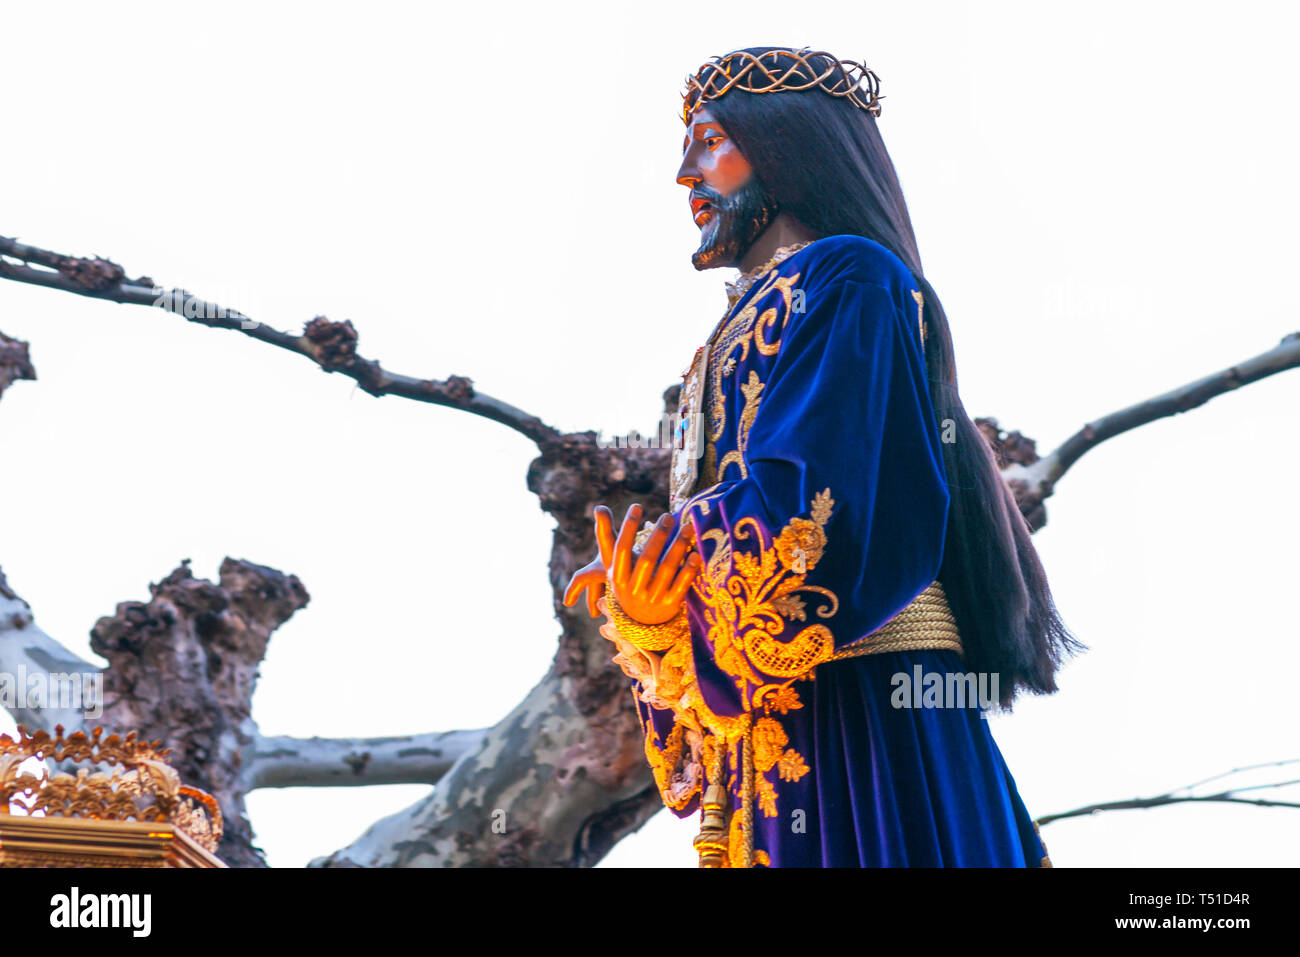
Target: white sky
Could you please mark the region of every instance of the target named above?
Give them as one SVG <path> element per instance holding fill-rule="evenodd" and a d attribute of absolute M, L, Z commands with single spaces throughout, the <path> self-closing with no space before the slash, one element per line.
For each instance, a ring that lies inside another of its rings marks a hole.
<path fill-rule="evenodd" d="M 652 428 L 661 398 L 720 314 L 727 271 L 697 274 L 688 263 L 697 235 L 678 185 L 682 78 L 708 56 L 755 44 L 808 44 L 867 61 L 883 79 L 883 131 L 905 188 L 927 271 L 952 321 L 966 406 L 1053 446 L 1087 420 L 1263 351 L 1300 326 L 1294 73 L 1295 6 L 1284 3 L 1126 3 L 759 3 L 739 5 L 413 4 L 75 4 L 6 6 L 0 50 L 7 77 L 0 233 L 67 253 L 108 255 L 127 269 L 229 304 L 274 327 L 295 330 L 317 313 L 357 324 L 363 353 L 407 375 L 469 375 L 479 388 L 565 429 Z M 491 725 L 544 674 L 557 640 L 545 570 L 552 526 L 524 485 L 531 444 L 492 422 L 395 398 L 374 399 L 289 353 L 164 314 L 0 282 L 0 331 L 30 342 L 39 382 L 15 384 L 0 401 L 1 566 L 47 632 L 87 657 L 89 627 L 191 557 L 195 574 L 212 579 L 227 554 L 300 575 L 313 600 L 274 636 L 254 701 L 266 734 L 365 736 Z M 1102 445 L 1064 480 L 1037 541 L 1066 621 L 1093 650 L 1063 672 L 1062 691 L 995 720 L 994 731 L 1032 815 L 1166 790 L 1236 766 L 1300 755 L 1295 723 L 1298 373 L 1288 373 Z M 1300 811 L 1191 805 L 1052 824 L 1044 834 L 1058 866 L 1292 864 L 1300 850 Z M 298 865 L 337 848 L 425 791 L 421 787 L 255 792 L 251 819 L 273 865 Z M 694 824 L 662 813 L 612 854 L 609 864 L 691 866 Z"/>

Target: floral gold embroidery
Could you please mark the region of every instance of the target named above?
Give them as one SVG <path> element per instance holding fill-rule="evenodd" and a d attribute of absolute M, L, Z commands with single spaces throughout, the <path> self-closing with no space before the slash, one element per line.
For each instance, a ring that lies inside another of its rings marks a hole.
<path fill-rule="evenodd" d="M 779 772 L 782 780 L 796 782 L 811 769 L 804 763 L 802 755 L 792 749 L 786 749 L 779 761 Z"/>
<path fill-rule="evenodd" d="M 701 548 L 712 542 L 714 549 L 692 587 L 701 600 L 714 660 L 734 681 L 747 710 L 755 716 L 749 733 L 754 773 L 752 796 L 763 816 L 777 816 L 776 782 L 767 776 L 774 771 L 780 780 L 796 782 L 811 770 L 803 755 L 789 745 L 788 735 L 776 716 L 803 707 L 793 683 L 811 676 L 814 669 L 834 655 L 834 636 L 825 624 L 810 624 L 785 641 L 777 637 L 786 630 L 786 619 L 804 621 L 807 613 L 800 592 L 811 592 L 826 598 L 813 611 L 822 620 L 833 616 L 838 608 L 838 598 L 829 589 L 807 584 L 805 575 L 820 562 L 827 544 L 825 529 L 834 505 L 829 488 L 813 497 L 808 518 L 793 517 L 770 542 L 755 517 L 746 517 L 737 522 L 730 536 L 715 528 L 701 537 Z"/>
<path fill-rule="evenodd" d="M 795 689 L 785 684 L 774 691 L 766 700 L 768 708 L 781 714 L 785 714 L 792 710 L 801 709 L 803 706 Z"/>
<path fill-rule="evenodd" d="M 776 801 L 777 793 L 774 786 L 761 772 L 755 775 L 755 780 L 759 810 L 767 817 L 776 817 L 778 813 Z"/>
<path fill-rule="evenodd" d="M 788 737 L 779 722 L 770 717 L 762 717 L 754 724 L 753 737 L 755 752 L 754 759 L 756 768 L 761 772 L 770 771 L 780 759 L 788 742 Z"/>
<path fill-rule="evenodd" d="M 764 672 L 780 677 L 799 678 L 816 666 L 828 660 L 833 653 L 833 636 L 829 628 L 823 625 L 812 625 L 802 630 L 791 640 L 784 642 L 765 636 L 759 636 L 747 641 L 746 646 L 750 659 L 759 665 Z"/>
<path fill-rule="evenodd" d="M 741 388 L 745 403 L 738 426 L 737 439 L 737 447 L 725 455 L 717 469 L 718 480 L 724 480 L 727 465 L 734 463 L 738 465 L 743 479 L 749 476 L 745 455 L 747 450 L 749 433 L 757 414 L 760 400 L 760 394 L 765 387 L 758 377 L 757 372 L 751 370 L 748 381 Z"/>
<path fill-rule="evenodd" d="M 759 673 L 781 678 L 798 678 L 833 654 L 833 636 L 825 625 L 810 625 L 786 642 L 774 637 L 785 629 L 784 618 L 803 614 L 802 600 L 796 605 L 797 592 L 816 592 L 830 599 L 815 610 L 820 618 L 830 618 L 838 608 L 838 598 L 827 589 L 806 584 L 804 576 L 821 559 L 826 543 L 824 528 L 834 504 L 827 489 L 813 499 L 811 519 L 792 518 L 771 546 L 763 547 L 761 529 L 753 517 L 742 518 L 733 531 L 733 538 L 740 543 L 757 542 L 759 552 L 733 550 L 730 555 L 721 554 L 726 536 L 703 535 L 703 541 L 713 540 L 717 545 L 707 561 L 706 572 L 692 586 L 701 599 L 709 628 L 707 639 L 720 665 L 735 679 L 742 694 L 748 685 L 758 688 L 768 683 Z M 724 564 L 729 557 L 730 571 Z"/>
<path fill-rule="evenodd" d="M 826 542 L 826 536 L 820 525 L 813 521 L 795 518 L 787 525 L 775 542 L 775 547 L 777 555 L 783 565 L 797 575 L 803 575 L 814 568 L 822 556 Z"/>
<path fill-rule="evenodd" d="M 806 621 L 806 610 L 802 597 L 795 595 L 786 595 L 773 600 L 773 604 L 782 616 L 793 621 Z"/>

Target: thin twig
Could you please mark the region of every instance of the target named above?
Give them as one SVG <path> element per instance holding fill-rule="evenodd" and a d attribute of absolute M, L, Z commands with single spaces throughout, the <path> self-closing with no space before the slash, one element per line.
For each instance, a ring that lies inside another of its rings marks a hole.
<path fill-rule="evenodd" d="M 363 390 L 374 396 L 390 394 L 472 413 L 506 425 L 544 447 L 560 434 L 537 417 L 476 390 L 469 379 L 455 375 L 444 380 L 420 379 L 389 372 L 376 361 L 365 359 L 356 353 L 357 334 L 350 321 L 332 322 L 320 316 L 312 320 L 300 335 L 283 332 L 254 321 L 240 312 L 196 297 L 185 290 L 160 288 L 149 278 L 128 279 L 120 266 L 106 259 L 69 257 L 0 236 L 0 260 L 0 278 L 119 303 L 160 308 L 206 326 L 237 331 L 261 341 L 307 357 L 327 372 L 337 372 L 354 379 Z"/>
<path fill-rule="evenodd" d="M 1085 426 L 1050 453 L 1029 465 L 1011 465 L 1002 472 L 1009 481 L 1024 483 L 1029 496 L 1040 502 L 1053 494 L 1056 484 L 1069 468 L 1087 452 L 1108 439 L 1159 419 L 1194 409 L 1216 397 L 1277 373 L 1300 366 L 1300 331 L 1285 336 L 1277 346 L 1252 358 L 1168 392 L 1107 415 Z"/>
<path fill-rule="evenodd" d="M 1062 813 L 1040 817 L 1036 821 L 1040 827 L 1055 821 L 1111 810 L 1145 809 L 1182 803 L 1233 803 L 1267 807 L 1283 807 L 1300 808 L 1300 802 L 1293 802 L 1264 799 L 1235 798 L 1229 791 L 1222 794 L 1203 796 L 1190 796 L 1178 797 L 1167 795 L 1154 798 L 1112 802 L 1090 805 Z"/>
<path fill-rule="evenodd" d="M 1207 783 L 1247 771 L 1296 763 L 1299 759 L 1286 759 L 1280 761 L 1268 762 L 1241 767 L 1186 785 L 1175 788 L 1165 793 L 1151 797 L 1091 804 L 1065 812 L 1043 816 L 1035 821 L 1041 826 L 1059 820 L 1110 810 L 1143 809 L 1192 802 L 1215 802 L 1248 804 L 1267 807 L 1291 807 L 1300 808 L 1300 802 L 1270 799 L 1237 797 L 1242 792 L 1275 789 L 1300 784 L 1300 779 L 1295 779 L 1228 789 L 1211 795 L 1185 795 L 1181 794 Z"/>
<path fill-rule="evenodd" d="M 1232 769 L 1184 786 L 1176 789 L 1169 793 L 1177 793 L 1181 791 L 1189 791 L 1199 786 L 1237 774 L 1269 767 L 1278 767 L 1300 763 L 1300 758 L 1292 758 L 1254 764 Z"/>

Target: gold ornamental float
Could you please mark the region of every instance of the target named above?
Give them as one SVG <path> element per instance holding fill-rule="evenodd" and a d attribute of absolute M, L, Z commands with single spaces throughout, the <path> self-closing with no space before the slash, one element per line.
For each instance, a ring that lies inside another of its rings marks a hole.
<path fill-rule="evenodd" d="M 60 725 L 53 736 L 43 730 L 30 734 L 20 725 L 17 740 L 0 734 L 0 867 L 225 867 L 215 854 L 222 832 L 222 816 L 216 800 L 204 791 L 183 785 L 176 771 L 164 760 L 169 752 L 157 742 L 137 741 L 134 731 L 124 738 L 97 728 L 89 735 L 79 731 L 65 737 Z M 77 765 L 74 775 L 66 770 L 50 771 L 44 763 L 36 774 L 22 766 L 32 758 L 62 766 Z"/>

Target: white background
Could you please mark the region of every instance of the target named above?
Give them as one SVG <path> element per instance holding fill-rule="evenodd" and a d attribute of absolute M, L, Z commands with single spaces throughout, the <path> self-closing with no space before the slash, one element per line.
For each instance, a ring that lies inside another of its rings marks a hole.
<path fill-rule="evenodd" d="M 677 170 L 681 82 L 705 57 L 752 44 L 808 44 L 867 61 L 883 80 L 883 131 L 905 188 L 927 271 L 951 318 L 967 408 L 1037 438 L 1044 452 L 1088 420 L 1263 351 L 1299 325 L 1293 5 L 1281 3 L 781 3 L 619 6 L 476 4 L 7 5 L 0 28 L 5 87 L 0 233 L 70 254 L 111 256 L 129 271 L 227 303 L 274 327 L 295 330 L 318 313 L 357 324 L 362 353 L 408 375 L 470 375 L 479 388 L 565 429 L 643 430 L 722 308 L 724 271 L 697 274 L 688 262 L 697 240 Z M 486 420 L 390 397 L 377 400 L 287 352 L 158 312 L 0 282 L 0 331 L 28 341 L 40 381 L 16 383 L 0 401 L 1 565 L 46 631 L 86 656 L 90 626 L 191 557 L 196 575 L 212 578 L 227 554 L 300 575 L 313 598 L 272 640 L 254 703 L 265 733 L 356 737 L 490 725 L 544 673 L 557 641 L 545 571 L 552 527 L 523 482 L 534 449 L 519 435 Z M 1064 479 L 1037 540 L 1065 619 L 1092 650 L 1065 670 L 1057 696 L 1025 701 L 993 728 L 1032 815 L 1166 790 L 1235 766 L 1295 756 L 1297 373 L 1287 373 L 1102 445 Z M 1053 824 L 1044 833 L 1057 866 L 1293 864 L 1300 849 L 1300 811 L 1186 804 Z M 255 792 L 251 818 L 272 864 L 294 866 L 336 849 L 425 791 L 421 787 Z M 691 866 L 694 824 L 662 813 L 610 855 L 609 864 Z"/>

